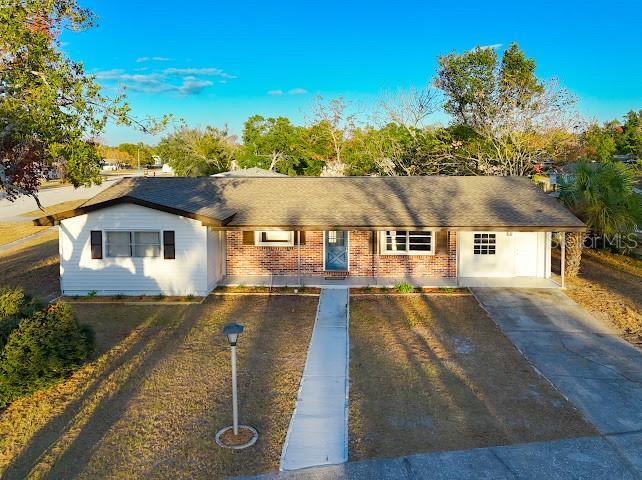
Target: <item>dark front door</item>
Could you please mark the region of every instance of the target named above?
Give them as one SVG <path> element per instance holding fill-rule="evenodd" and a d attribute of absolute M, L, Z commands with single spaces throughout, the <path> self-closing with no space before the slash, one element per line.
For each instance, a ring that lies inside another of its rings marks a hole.
<path fill-rule="evenodd" d="M 328 271 L 348 271 L 348 231 L 325 231 L 325 269 Z"/>

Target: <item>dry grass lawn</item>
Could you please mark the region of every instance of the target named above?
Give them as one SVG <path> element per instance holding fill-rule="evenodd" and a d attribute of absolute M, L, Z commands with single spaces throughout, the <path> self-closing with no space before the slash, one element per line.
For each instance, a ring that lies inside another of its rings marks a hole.
<path fill-rule="evenodd" d="M 209 297 L 203 305 L 73 305 L 80 319 L 94 327 L 97 343 L 96 358 L 66 381 L 48 390 L 16 402 L 0 415 L 0 476 L 11 478 L 219 478 L 229 475 L 249 474 L 278 469 L 280 453 L 296 398 L 318 300 L 314 297 L 233 296 L 229 297 Z M 214 441 L 215 431 L 231 423 L 229 346 L 221 334 L 223 325 L 232 320 L 245 324 L 246 330 L 239 342 L 239 394 L 241 421 L 256 427 L 260 433 L 259 443 L 245 451 L 238 452 L 218 448 Z"/>
<path fill-rule="evenodd" d="M 50 227 L 44 226 L 34 226 L 29 220 L 24 222 L 0 222 L 0 245 L 4 245 L 28 236 L 45 230 Z"/>
<path fill-rule="evenodd" d="M 76 199 L 78 200 L 73 200 L 62 202 L 48 206 L 43 211 L 38 209 L 28 212 L 21 214 L 21 216 L 25 217 L 36 218 L 48 215 L 52 215 L 76 208 L 77 207 L 89 199 Z"/>
<path fill-rule="evenodd" d="M 472 296 L 442 296 L 412 296 L 352 297 L 350 323 L 350 398 L 349 453 L 352 460 L 374 457 L 392 457 L 420 452 L 463 449 L 565 438 L 595 434 L 594 430 L 566 400 L 536 373 L 485 313 Z"/>
<path fill-rule="evenodd" d="M 642 261 L 634 258 L 598 251 L 584 249 L 581 262 L 580 273 L 577 278 L 568 279 L 566 294 L 596 317 L 613 325 L 621 331 L 624 338 L 631 343 L 642 347 Z M 553 263 L 554 269 L 559 271 L 559 252 L 552 252 L 556 259 Z"/>
<path fill-rule="evenodd" d="M 29 294 L 48 300 L 55 298 L 60 294 L 59 285 L 59 267 L 58 236 L 56 231 L 52 231 L 50 234 L 46 234 L 23 244 L 7 252 L 0 253 L 0 270 L 2 274 L 0 278 L 0 285 L 20 286 Z"/>

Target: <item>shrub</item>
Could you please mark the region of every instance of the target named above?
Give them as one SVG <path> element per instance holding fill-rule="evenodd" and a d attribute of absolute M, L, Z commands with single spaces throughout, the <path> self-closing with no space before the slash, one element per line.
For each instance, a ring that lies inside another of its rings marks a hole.
<path fill-rule="evenodd" d="M 22 289 L 17 287 L 2 287 L 0 290 L 0 352 L 4 346 L 11 332 L 18 326 L 20 319 L 29 316 L 42 307 L 39 302 L 26 295 Z"/>
<path fill-rule="evenodd" d="M 416 290 L 413 286 L 406 282 L 399 282 L 394 287 L 397 292 L 402 293 L 412 293 Z"/>
<path fill-rule="evenodd" d="M 73 315 L 71 308 L 68 304 L 60 303 L 48 306 L 46 310 L 34 313 L 31 317 L 22 319 L 17 327 L 10 334 L 0 356 L 0 408 L 4 407 L 13 400 L 19 397 L 47 387 L 69 375 L 85 361 L 93 348 L 93 333 L 89 328 L 79 325 Z"/>
<path fill-rule="evenodd" d="M 92 290 L 88 292 L 87 295 L 88 298 L 93 298 L 97 296 L 97 292 L 96 290 Z"/>
<path fill-rule="evenodd" d="M 4 319 L 8 317 L 15 317 L 20 311 L 25 302 L 25 296 L 24 292 L 21 288 L 3 287 L 0 290 L 0 319 Z"/>

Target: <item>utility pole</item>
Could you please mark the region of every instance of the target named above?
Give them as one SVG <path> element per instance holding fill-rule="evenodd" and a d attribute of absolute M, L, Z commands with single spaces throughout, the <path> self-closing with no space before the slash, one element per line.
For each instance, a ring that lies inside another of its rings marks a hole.
<path fill-rule="evenodd" d="M 140 173 L 140 149 L 138 146 L 137 151 L 137 156 L 138 170 Z"/>

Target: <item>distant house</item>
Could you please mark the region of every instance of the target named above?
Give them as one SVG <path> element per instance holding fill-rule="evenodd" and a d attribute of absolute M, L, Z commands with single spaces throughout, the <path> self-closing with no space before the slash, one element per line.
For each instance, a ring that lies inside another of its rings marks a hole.
<path fill-rule="evenodd" d="M 527 178 L 509 177 L 251 177 L 217 176 L 197 178 L 180 177 L 126 178 L 75 209 L 35 220 L 38 225 L 59 224 L 61 289 L 65 295 L 81 295 L 94 290 L 100 294 L 140 294 L 205 295 L 217 285 L 393 285 L 401 280 L 424 286 L 551 286 L 551 241 L 553 232 L 584 231 L 586 226 L 555 199 L 549 197 Z"/>
<path fill-rule="evenodd" d="M 170 175 L 174 175 L 175 174 L 174 169 L 167 163 L 163 163 L 161 169 L 162 173 Z"/>

